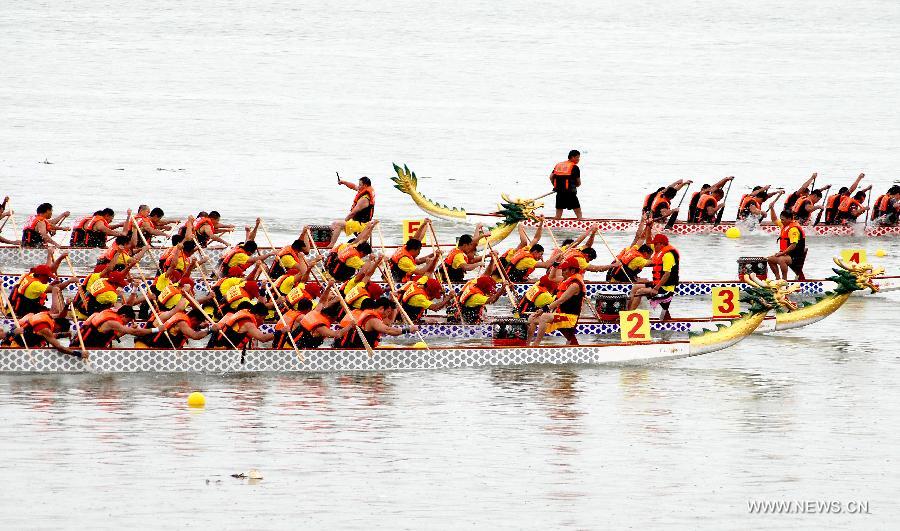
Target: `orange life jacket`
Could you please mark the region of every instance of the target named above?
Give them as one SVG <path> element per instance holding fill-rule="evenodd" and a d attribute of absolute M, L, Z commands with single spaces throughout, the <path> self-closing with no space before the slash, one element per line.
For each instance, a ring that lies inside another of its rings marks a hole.
<path fill-rule="evenodd" d="M 226 273 L 229 268 L 231 260 L 236 256 L 241 254 L 245 255 L 249 257 L 249 255 L 245 249 L 239 244 L 229 249 L 223 256 L 221 260 L 222 266 Z"/>
<path fill-rule="evenodd" d="M 851 196 L 847 196 L 842 200 L 838 209 L 839 216 L 842 220 L 849 221 L 855 220 L 861 213 L 852 214 L 854 210 L 858 210 L 861 206 L 860 202 Z"/>
<path fill-rule="evenodd" d="M 416 261 L 416 257 L 412 255 L 412 253 L 404 247 L 399 247 L 393 254 L 390 259 L 391 266 L 390 267 L 390 271 L 396 282 L 397 281 L 407 281 L 410 274 L 400 269 L 399 262 L 404 258 L 409 258 L 415 265 Z"/>
<path fill-rule="evenodd" d="M 581 310 L 586 291 L 586 287 L 583 278 L 581 274 L 575 274 L 559 283 L 556 294 L 558 300 L 568 289 L 573 284 L 579 286 L 579 293 L 573 297 L 559 305 L 557 309 L 557 313 L 563 313 L 577 315 L 581 314 Z"/>
<path fill-rule="evenodd" d="M 459 298 L 461 305 L 465 305 L 467 301 L 476 295 L 486 295 L 481 289 L 476 286 L 477 279 L 473 279 L 466 283 Z"/>
<path fill-rule="evenodd" d="M 374 347 L 378 345 L 379 333 L 374 331 L 365 331 L 365 326 L 367 322 L 374 318 L 382 318 L 382 315 L 377 311 L 369 309 L 370 310 L 352 310 L 351 314 L 357 322 L 357 326 L 362 330 L 370 346 Z M 364 345 L 359 338 L 359 333 L 356 327 L 352 327 L 344 337 L 339 340 L 338 346 L 342 348 L 364 348 Z M 354 324 L 349 315 L 343 318 L 340 323 L 341 328 Z"/>
<path fill-rule="evenodd" d="M 881 216 L 887 213 L 890 203 L 891 195 L 887 194 L 883 194 L 876 199 L 875 204 L 874 210 L 872 214 L 873 219 Z"/>
<path fill-rule="evenodd" d="M 444 261 L 447 268 L 448 276 L 452 282 L 461 282 L 464 278 L 466 270 L 459 268 L 452 267 L 457 255 L 462 254 L 465 258 L 465 263 L 470 263 L 468 256 L 462 250 L 455 246 L 448 254 Z"/>
<path fill-rule="evenodd" d="M 37 228 L 38 223 L 47 221 L 44 217 L 36 214 L 29 217 L 23 226 L 22 235 L 22 241 L 23 245 L 32 247 L 42 245 L 43 243 L 43 238 Z"/>
<path fill-rule="evenodd" d="M 127 264 L 132 258 L 129 252 L 125 249 L 120 247 L 117 243 L 113 242 L 108 249 L 103 252 L 97 260 L 97 265 L 105 265 L 111 263 L 116 254 L 121 251 L 124 255 L 119 258 L 119 264 Z"/>
<path fill-rule="evenodd" d="M 663 209 L 671 209 L 671 200 L 667 197 L 661 192 L 654 200 L 652 204 L 651 210 L 651 214 L 654 219 L 657 219 L 662 217 L 661 213 Z"/>
<path fill-rule="evenodd" d="M 663 267 L 664 256 L 671 251 L 675 260 L 675 264 L 670 272 L 669 278 L 664 286 L 670 287 L 677 286 L 679 280 L 680 258 L 679 252 L 671 245 L 667 245 L 655 251 L 651 260 L 653 268 L 653 279 L 654 283 L 659 283 L 664 274 Z"/>
<path fill-rule="evenodd" d="M 713 219 L 707 212 L 707 208 L 711 206 L 716 207 L 718 203 L 715 197 L 710 194 L 703 194 L 698 201 L 695 222 L 703 222 L 712 221 Z"/>
<path fill-rule="evenodd" d="M 166 320 L 158 333 L 154 335 L 150 342 L 153 346 L 165 348 L 171 346 L 168 338 L 171 338 L 172 342 L 176 348 L 181 348 L 187 343 L 188 338 L 179 332 L 175 327 L 181 322 L 187 323 L 190 327 L 190 319 L 186 312 L 181 311 L 174 314 Z"/>
<path fill-rule="evenodd" d="M 106 309 L 93 314 L 84 321 L 82 325 L 82 338 L 86 347 L 90 347 L 109 348 L 113 340 L 118 338 L 121 334 L 116 331 L 104 332 L 100 332 L 100 327 L 104 324 L 111 321 L 117 321 L 125 326 L 126 318 L 120 315 L 114 309 Z"/>
<path fill-rule="evenodd" d="M 159 305 L 169 308 L 167 303 L 174 298 L 179 295 L 183 295 L 183 291 L 173 282 L 169 282 L 160 292 L 157 298 Z"/>
<path fill-rule="evenodd" d="M 812 206 L 813 204 L 812 200 L 807 195 L 798 199 L 794 204 L 792 210 L 796 218 L 802 222 L 808 220 L 810 216 L 809 211 L 805 208 L 808 206 Z"/>
<path fill-rule="evenodd" d="M 573 170 L 577 164 L 569 160 L 567 160 L 556 164 L 552 172 L 552 182 L 554 190 L 559 191 L 569 191 L 575 189 L 575 183 L 572 177 Z"/>
<path fill-rule="evenodd" d="M 642 212 L 650 212 L 657 196 L 663 192 L 661 191 L 659 192 L 654 192 L 647 195 L 645 197 L 642 208 Z"/>
<path fill-rule="evenodd" d="M 762 205 L 762 202 L 760 198 L 752 194 L 747 194 L 742 196 L 739 207 L 739 211 L 738 218 L 744 218 L 751 215 L 751 206 L 755 206 L 757 209 L 761 209 Z"/>
<path fill-rule="evenodd" d="M 29 330 L 34 333 L 38 332 L 43 329 L 49 329 L 52 333 L 56 331 L 57 327 L 55 319 L 51 316 L 49 311 L 36 312 L 23 317 L 21 323 L 24 329 Z M 32 347 L 35 345 L 30 345 L 28 346 Z"/>
<path fill-rule="evenodd" d="M 367 197 L 369 202 L 369 206 L 354 215 L 352 219 L 356 221 L 365 223 L 371 220 L 373 216 L 375 203 L 374 190 L 369 186 L 362 186 L 357 192 L 353 200 L 353 206 L 354 208 L 363 197 Z"/>
<path fill-rule="evenodd" d="M 242 348 L 245 344 L 249 343 L 250 338 L 244 333 L 240 332 L 240 329 L 244 324 L 251 323 L 258 325 L 257 316 L 248 310 L 245 309 L 226 314 L 219 322 L 221 328 L 218 333 L 217 338 L 219 341 L 229 345 L 228 341 L 223 340 L 227 337 L 237 348 Z"/>
<path fill-rule="evenodd" d="M 305 284 L 300 283 L 294 286 L 286 296 L 287 301 L 289 305 L 293 306 L 297 304 L 300 300 L 305 299 L 312 301 L 313 299 L 312 295 L 305 291 Z"/>
<path fill-rule="evenodd" d="M 511 255 L 507 259 L 507 266 L 505 269 L 507 276 L 513 282 L 519 282 L 525 279 L 536 269 L 532 267 L 526 270 L 521 270 L 516 267 L 523 259 L 532 257 L 530 249 L 524 247 L 513 251 Z"/>
<path fill-rule="evenodd" d="M 25 273 L 20 279 L 10 297 L 12 304 L 18 313 L 21 303 L 21 299 L 28 299 L 35 302 L 42 307 L 45 304 L 47 296 L 46 292 L 42 293 L 36 300 L 27 297 L 26 293 L 29 286 L 35 282 L 41 282 L 30 273 Z"/>

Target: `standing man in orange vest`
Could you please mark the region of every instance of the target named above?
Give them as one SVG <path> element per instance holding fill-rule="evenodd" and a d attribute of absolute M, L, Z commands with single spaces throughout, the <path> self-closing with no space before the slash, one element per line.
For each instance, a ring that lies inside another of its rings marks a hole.
<path fill-rule="evenodd" d="M 564 210 L 574 210 L 576 218 L 582 218 L 582 213 L 580 203 L 577 196 L 577 188 L 581 186 L 580 171 L 578 165 L 580 158 L 580 152 L 577 150 L 571 150 L 568 155 L 568 160 L 556 164 L 550 176 L 550 180 L 556 193 L 556 219 L 561 218 Z"/>

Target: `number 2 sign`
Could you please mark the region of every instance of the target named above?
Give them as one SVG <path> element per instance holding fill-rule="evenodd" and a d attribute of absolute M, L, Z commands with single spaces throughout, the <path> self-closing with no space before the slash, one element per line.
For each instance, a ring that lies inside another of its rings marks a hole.
<path fill-rule="evenodd" d="M 740 290 L 736 287 L 721 287 L 712 289 L 712 305 L 713 317 L 737 317 L 740 313 Z"/>
<path fill-rule="evenodd" d="M 621 339 L 624 342 L 642 342 L 651 340 L 649 310 L 635 310 L 633 311 L 619 311 Z"/>

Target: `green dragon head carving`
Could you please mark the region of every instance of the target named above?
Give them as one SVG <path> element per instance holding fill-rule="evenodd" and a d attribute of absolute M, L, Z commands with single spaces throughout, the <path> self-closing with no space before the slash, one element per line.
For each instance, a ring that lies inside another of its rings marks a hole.
<path fill-rule="evenodd" d="M 544 206 L 543 204 L 532 199 L 512 199 L 506 194 L 501 194 L 503 202 L 499 204 L 497 213 L 505 217 L 501 223 L 510 224 L 514 224 L 529 219 L 537 219 L 534 213 L 534 211 Z"/>
<path fill-rule="evenodd" d="M 870 289 L 872 293 L 876 293 L 879 289 L 878 285 L 873 282 L 873 278 L 884 273 L 884 268 L 866 264 L 862 265 L 851 262 L 847 263 L 838 258 L 833 258 L 834 263 L 841 269 L 833 268 L 832 269 L 836 275 L 827 279 L 834 282 L 838 285 L 831 293 L 838 295 L 848 294 L 858 290 Z"/>
<path fill-rule="evenodd" d="M 745 281 L 747 285 L 742 292 L 740 300 L 747 305 L 751 313 L 766 312 L 773 309 L 777 312 L 782 311 L 792 311 L 797 309 L 798 305 L 789 298 L 792 293 L 796 292 L 800 289 L 800 285 L 793 285 L 784 280 L 762 280 L 752 273 L 747 275 Z"/>

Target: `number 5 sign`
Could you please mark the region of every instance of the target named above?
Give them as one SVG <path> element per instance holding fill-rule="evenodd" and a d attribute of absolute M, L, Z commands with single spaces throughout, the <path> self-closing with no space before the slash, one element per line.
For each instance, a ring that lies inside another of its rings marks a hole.
<path fill-rule="evenodd" d="M 404 244 L 408 239 L 412 238 L 419 229 L 424 221 L 425 220 L 402 220 L 403 238 Z M 423 234 L 422 243 L 425 244 L 427 232 L 424 236 Z"/>
<path fill-rule="evenodd" d="M 713 317 L 737 317 L 740 313 L 740 289 L 737 287 L 721 287 L 712 289 L 712 305 Z"/>
<path fill-rule="evenodd" d="M 636 342 L 651 341 L 649 311 L 645 310 L 636 310 L 632 311 L 619 311 L 621 339 L 624 342 Z"/>

